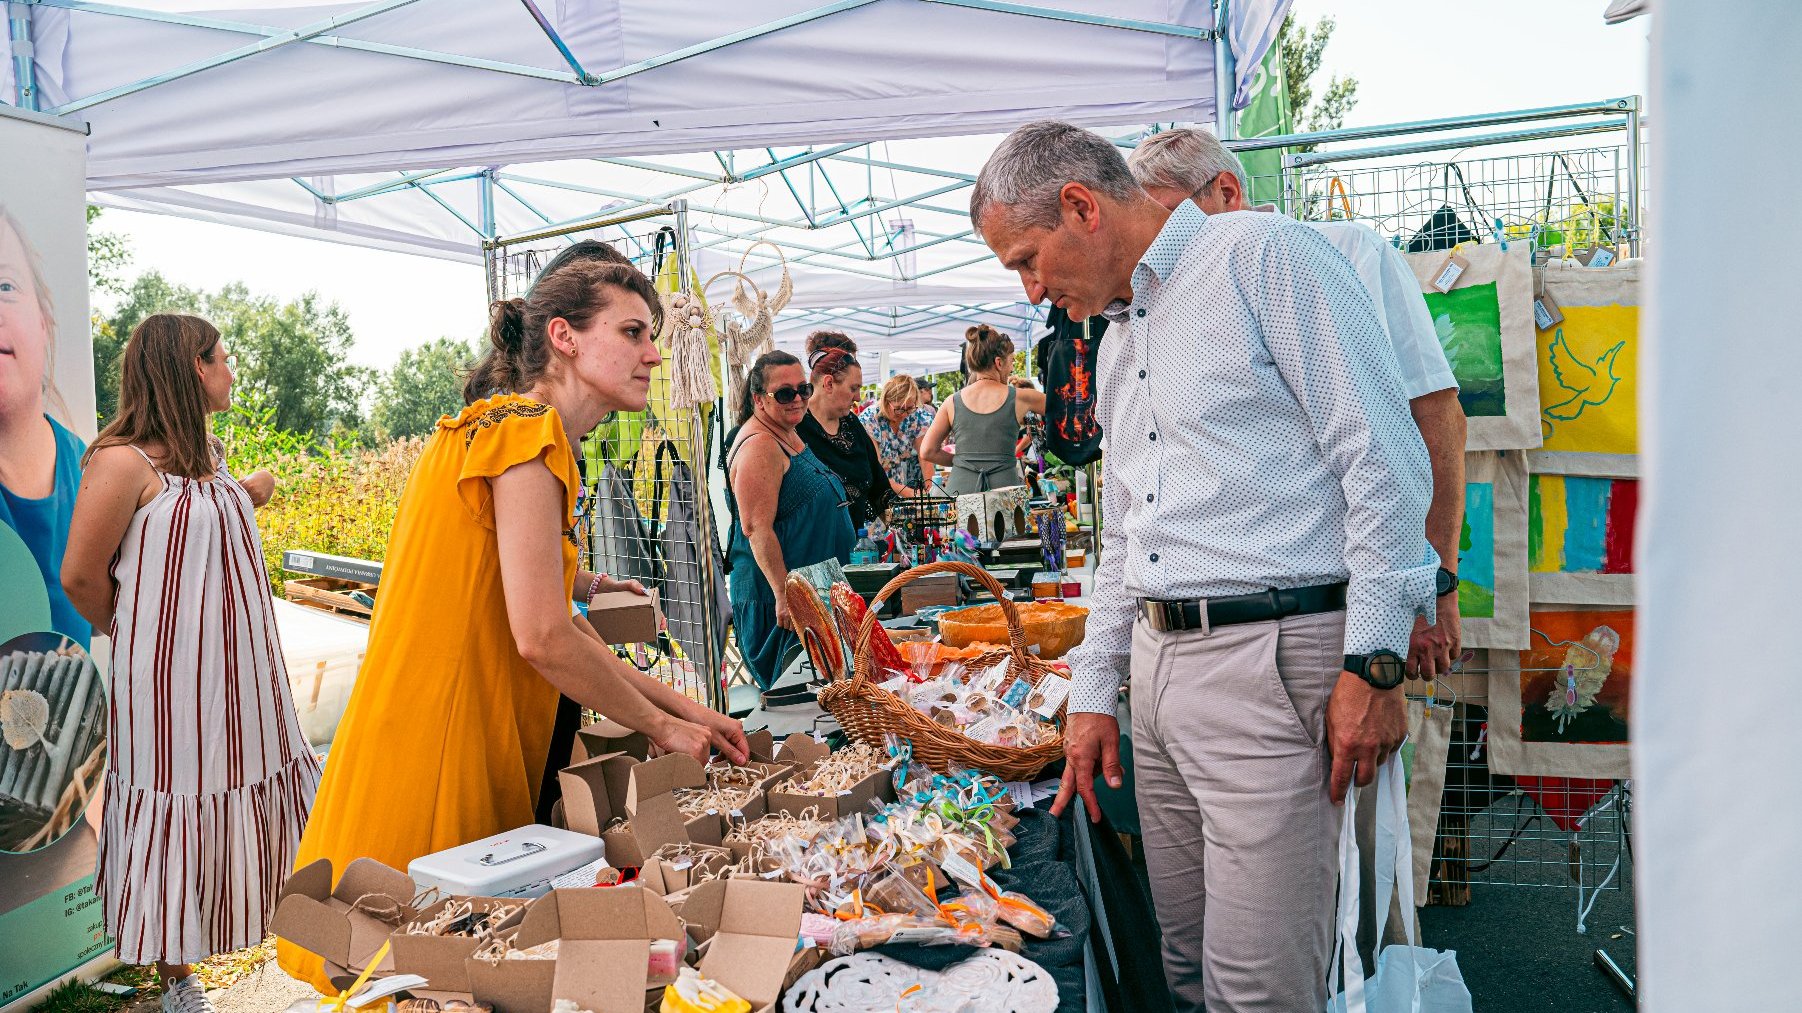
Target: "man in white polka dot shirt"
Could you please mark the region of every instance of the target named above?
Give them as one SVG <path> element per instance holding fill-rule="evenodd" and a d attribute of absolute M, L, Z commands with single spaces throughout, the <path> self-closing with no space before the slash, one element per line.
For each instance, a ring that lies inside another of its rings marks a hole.
<path fill-rule="evenodd" d="M 1438 558 L 1422 535 L 1432 484 L 1427 451 L 1410 416 L 1394 352 L 1368 294 L 1347 260 L 1315 232 L 1282 216 L 1244 212 L 1209 216 L 1187 201 L 1168 211 L 1145 194 L 1110 141 L 1066 124 L 1039 122 L 1013 132 L 984 166 L 971 197 L 972 223 L 1003 264 L 1019 273 L 1030 301 L 1051 300 L 1076 319 L 1103 312 L 1124 325 L 1103 343 L 1097 367 L 1098 415 L 1104 430 L 1104 531 L 1086 642 L 1073 653 L 1064 781 L 1054 812 L 1080 793 L 1094 812 L 1093 777 L 1120 784 L 1118 688 L 1131 677 L 1135 784 L 1169 981 L 1178 1011 L 1317 1011 L 1324 1008 L 1337 868 L 1338 805 L 1352 782 L 1367 783 L 1405 737 L 1402 662 L 1417 616 L 1431 615 Z"/>

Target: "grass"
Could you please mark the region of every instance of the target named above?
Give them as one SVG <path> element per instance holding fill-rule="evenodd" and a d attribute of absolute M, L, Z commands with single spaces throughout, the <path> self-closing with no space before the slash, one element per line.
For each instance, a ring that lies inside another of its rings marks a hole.
<path fill-rule="evenodd" d="M 100 992 L 87 982 L 70 981 L 54 990 L 32 1009 L 32 1013 L 114 1013 L 119 1010 L 152 1008 L 163 990 L 153 965 L 136 965 L 118 969 L 101 980 L 136 987 L 138 992 L 129 998 Z M 265 966 L 275 955 L 275 940 L 271 936 L 254 946 L 208 958 L 196 965 L 196 972 L 204 987 L 210 990 L 229 987 Z"/>

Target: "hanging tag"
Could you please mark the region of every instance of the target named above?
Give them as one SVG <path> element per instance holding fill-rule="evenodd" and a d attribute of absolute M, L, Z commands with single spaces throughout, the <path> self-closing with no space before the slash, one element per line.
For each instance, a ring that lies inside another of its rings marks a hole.
<path fill-rule="evenodd" d="M 1431 284 L 1434 289 L 1443 294 L 1454 288 L 1462 274 L 1469 268 L 1468 260 L 1453 251 L 1434 274 Z"/>
<path fill-rule="evenodd" d="M 1564 320 L 1564 316 L 1554 299 L 1548 294 L 1542 291 L 1536 295 L 1533 305 L 1533 312 L 1536 326 L 1538 330 L 1542 331 L 1550 329 Z"/>
<path fill-rule="evenodd" d="M 1587 258 L 1583 261 L 1585 266 L 1595 268 L 1605 268 L 1614 263 L 1617 258 L 1614 250 L 1609 247 L 1597 247 L 1588 253 Z"/>

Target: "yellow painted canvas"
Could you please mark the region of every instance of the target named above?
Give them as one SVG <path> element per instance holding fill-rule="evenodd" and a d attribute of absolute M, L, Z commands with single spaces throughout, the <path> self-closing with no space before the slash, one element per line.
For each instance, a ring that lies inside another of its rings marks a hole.
<path fill-rule="evenodd" d="M 1639 306 L 1614 304 L 1586 306 L 1563 306 L 1564 321 L 1537 333 L 1540 401 L 1544 451 L 1629 455 L 1637 453 L 1637 346 Z"/>

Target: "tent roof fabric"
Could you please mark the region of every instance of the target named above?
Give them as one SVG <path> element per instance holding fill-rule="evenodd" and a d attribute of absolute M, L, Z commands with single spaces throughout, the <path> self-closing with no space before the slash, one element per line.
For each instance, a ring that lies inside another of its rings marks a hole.
<path fill-rule="evenodd" d="M 89 121 L 89 190 L 96 203 L 438 257 L 480 261 L 485 241 L 686 198 L 699 257 L 769 269 L 773 241 L 797 270 L 796 309 L 991 304 L 1019 299 L 1018 285 L 972 237 L 964 209 L 971 180 L 1000 134 L 1030 119 L 1059 118 L 1130 140 L 1146 122 L 1212 122 L 1215 112 L 1213 10 L 1208 0 L 743 0 L 729 5 L 703 0 L 387 0 L 348 4 L 254 4 L 235 10 L 197 11 L 179 0 L 141 0 L 130 9 L 72 0 L 34 0 L 28 7 L 38 108 Z M 1244 0 L 1229 5 L 1226 24 L 1242 96 L 1290 0 Z M 0 62 L 0 97 L 14 97 L 12 61 Z"/>

